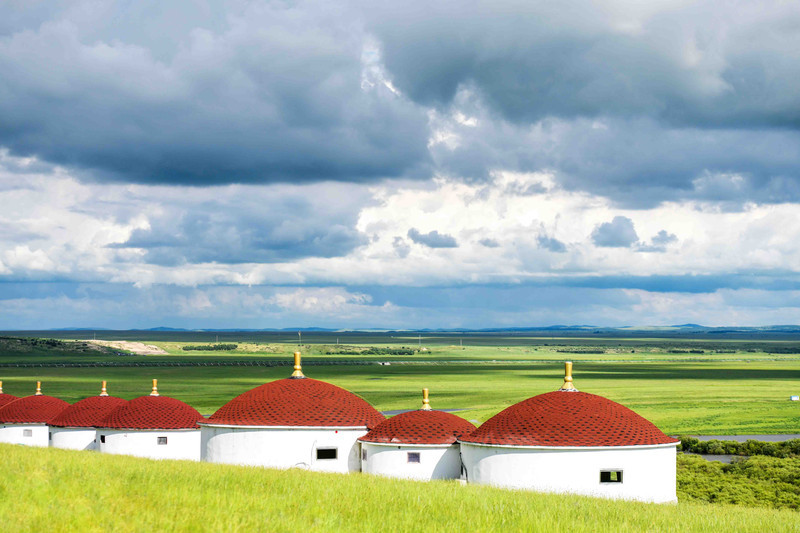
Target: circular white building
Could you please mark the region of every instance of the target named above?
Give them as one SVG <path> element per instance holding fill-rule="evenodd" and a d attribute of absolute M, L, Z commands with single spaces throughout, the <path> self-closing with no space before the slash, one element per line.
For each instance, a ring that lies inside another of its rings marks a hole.
<path fill-rule="evenodd" d="M 129 455 L 154 459 L 177 459 L 200 460 L 200 430 L 196 422 L 203 418 L 199 412 L 184 402 L 158 394 L 156 380 L 153 380 L 153 390 L 150 395 L 133 399 L 114 410 L 99 423 L 97 430 L 97 445 L 99 450 L 104 453 Z"/>
<path fill-rule="evenodd" d="M 318 471 L 345 472 L 360 470 L 359 446 L 357 440 L 385 418 L 363 399 L 335 385 L 304 377 L 300 367 L 300 353 L 295 353 L 295 370 L 292 377 L 275 381 L 259 386 L 231 400 L 206 420 L 199 422 L 202 429 L 202 460 L 210 462 L 282 468 L 300 467 Z"/>
<path fill-rule="evenodd" d="M 423 405 L 421 409 L 402 413 L 387 419 L 359 439 L 361 443 L 361 466 L 362 472 L 392 477 L 420 480 L 443 479 L 457 479 L 461 476 L 462 466 L 457 438 L 475 431 L 475 425 L 455 415 L 431 409 L 428 398 L 428 389 L 423 389 Z"/>
<path fill-rule="evenodd" d="M 58 415 L 50 421 L 50 446 L 58 448 L 81 450 L 97 450 L 96 427 L 114 410 L 126 403 L 126 400 L 108 395 L 105 381 L 103 381 L 100 395 L 83 399 L 65 409 Z"/>
<path fill-rule="evenodd" d="M 600 396 L 577 391 L 572 384 L 571 363 L 567 363 L 565 383 L 560 390 L 536 396 L 515 404 L 488 420 L 470 435 L 460 438 L 461 454 L 468 482 L 549 492 L 566 493 L 652 502 L 676 502 L 676 449 L 678 441 L 667 436 L 650 422 L 626 407 Z"/>
<path fill-rule="evenodd" d="M 18 397 L 13 395 L 4 393 L 2 386 L 4 382 L 0 381 L 0 408 L 13 401 L 19 399 Z"/>
<path fill-rule="evenodd" d="M 49 437 L 48 424 L 52 419 L 70 405 L 63 400 L 42 394 L 41 389 L 41 383 L 37 381 L 37 387 L 35 395 L 20 398 L 4 405 L 0 410 L 0 442 L 6 443 L 45 447 L 49 446 Z"/>

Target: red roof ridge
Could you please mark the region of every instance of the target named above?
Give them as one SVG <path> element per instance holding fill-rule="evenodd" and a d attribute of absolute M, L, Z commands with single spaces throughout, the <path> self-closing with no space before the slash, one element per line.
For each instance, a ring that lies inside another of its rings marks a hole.
<path fill-rule="evenodd" d="M 79 401 L 65 409 L 50 421 L 49 425 L 57 427 L 97 427 L 111 412 L 127 402 L 126 400 L 112 396 L 106 395 L 98 395 L 89 397 Z"/>
<path fill-rule="evenodd" d="M 36 394 L 14 400 L 6 404 L 0 408 L 0 423 L 13 424 L 46 424 L 53 418 L 70 405 L 68 402 L 54 397 L 40 394 Z"/>
<path fill-rule="evenodd" d="M 202 415 L 191 406 L 179 400 L 166 396 L 157 396 L 149 395 L 136 398 L 121 405 L 112 411 L 101 421 L 97 427 L 112 429 L 129 429 L 138 430 L 161 429 L 199 429 L 197 422 L 203 419 Z"/>
<path fill-rule="evenodd" d="M 456 415 L 443 411 L 423 408 L 399 414 L 387 419 L 379 424 L 358 440 L 363 442 L 381 444 L 438 445 L 450 445 L 456 442 L 458 438 L 475 430 L 475 426 L 471 423 Z"/>
<path fill-rule="evenodd" d="M 673 444 L 678 442 L 665 434 L 652 423 L 625 406 L 600 396 L 584 392 L 559 390 L 532 397 L 509 407 L 488 420 L 468 436 L 461 438 L 461 442 L 492 445 L 556 447 L 635 446 Z"/>

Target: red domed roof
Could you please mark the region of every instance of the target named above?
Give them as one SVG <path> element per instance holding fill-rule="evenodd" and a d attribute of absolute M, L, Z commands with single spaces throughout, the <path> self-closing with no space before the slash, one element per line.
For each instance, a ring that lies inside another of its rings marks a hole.
<path fill-rule="evenodd" d="M 666 444 L 678 442 L 660 431 L 654 424 L 622 405 L 597 395 L 575 391 L 556 391 L 529 398 L 506 409 L 487 421 L 471 434 L 459 440 L 464 442 L 494 445 L 532 446 L 622 446 Z"/>
<path fill-rule="evenodd" d="M 199 412 L 189 405 L 176 399 L 164 396 L 143 396 L 129 401 L 113 411 L 99 423 L 98 427 L 117 429 L 198 429 L 196 422 L 204 418 Z"/>
<path fill-rule="evenodd" d="M 396 415 L 382 422 L 358 440 L 365 442 L 395 444 L 446 445 L 455 443 L 458 437 L 468 435 L 476 429 L 474 425 L 458 416 L 442 411 L 421 409 Z"/>
<path fill-rule="evenodd" d="M 13 401 L 18 399 L 19 398 L 13 395 L 3 393 L 1 394 L 0 395 L 0 408 Z"/>
<path fill-rule="evenodd" d="M 0 409 L 0 423 L 11 423 L 22 424 L 35 423 L 46 424 L 71 404 L 63 400 L 53 397 L 45 395 L 33 395 L 18 399 L 7 404 Z"/>
<path fill-rule="evenodd" d="M 281 379 L 262 385 L 240 395 L 225 404 L 206 421 L 210 424 L 237 425 L 247 426 L 344 427 L 374 427 L 386 418 L 364 400 L 349 391 L 325 382 L 303 377 Z"/>
<path fill-rule="evenodd" d="M 93 396 L 79 401 L 64 410 L 48 423 L 51 426 L 64 427 L 97 427 L 103 420 L 107 416 L 115 409 L 126 403 L 126 400 L 111 396 Z"/>

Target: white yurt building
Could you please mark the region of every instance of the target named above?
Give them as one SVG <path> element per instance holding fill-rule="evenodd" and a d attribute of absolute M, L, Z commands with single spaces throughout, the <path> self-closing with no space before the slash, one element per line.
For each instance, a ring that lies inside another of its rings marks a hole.
<path fill-rule="evenodd" d="M 70 405 L 66 401 L 43 394 L 41 390 L 41 382 L 37 382 L 36 394 L 12 401 L 0 408 L 0 442 L 6 443 L 45 447 L 49 446 L 49 439 L 48 422 Z"/>
<path fill-rule="evenodd" d="M 199 412 L 187 404 L 176 399 L 158 395 L 157 380 L 153 379 L 153 390 L 150 395 L 133 399 L 115 409 L 100 422 L 97 429 L 97 444 L 99 451 L 104 453 L 130 455 L 154 459 L 177 459 L 200 460 L 200 430 L 196 422 L 203 418 Z"/>
<path fill-rule="evenodd" d="M 676 502 L 676 448 L 679 441 L 667 436 L 649 421 L 624 406 L 602 397 L 576 390 L 572 382 L 572 363 L 567 363 L 565 382 L 560 390 L 536 396 L 513 405 L 488 420 L 471 434 L 460 439 L 462 459 L 468 482 L 557 493 L 566 493 L 651 502 Z"/>
<path fill-rule="evenodd" d="M 361 443 L 361 472 L 393 477 L 420 480 L 443 479 L 457 479 L 461 477 L 462 465 L 457 439 L 474 431 L 476 427 L 464 419 L 450 413 L 430 409 L 427 387 L 423 392 L 423 404 L 421 409 L 402 413 L 387 419 L 359 439 Z"/>
<path fill-rule="evenodd" d="M 79 401 L 65 409 L 58 415 L 50 421 L 50 446 L 58 448 L 80 450 L 97 450 L 96 435 L 96 428 L 114 410 L 126 403 L 126 400 L 108 395 L 105 381 L 103 380 L 100 395 L 89 397 Z"/>
<path fill-rule="evenodd" d="M 240 395 L 224 405 L 208 419 L 200 422 L 202 429 L 202 459 L 209 462 L 282 468 L 298 467 L 327 472 L 347 472 L 360 470 L 360 459 L 358 439 L 383 420 L 384 416 L 360 397 L 335 385 L 305 377 L 302 372 L 299 351 L 295 356 L 294 372 L 291 377 L 264 384 Z"/>
<path fill-rule="evenodd" d="M 4 393 L 3 390 L 3 383 L 4 382 L 0 381 L 0 408 L 13 401 L 19 399 L 18 397 L 13 395 Z"/>

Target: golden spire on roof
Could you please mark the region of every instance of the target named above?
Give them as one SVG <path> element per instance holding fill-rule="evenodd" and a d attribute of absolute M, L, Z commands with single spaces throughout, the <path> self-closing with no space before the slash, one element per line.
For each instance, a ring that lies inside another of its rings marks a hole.
<path fill-rule="evenodd" d="M 294 354 L 294 371 L 291 376 L 293 378 L 301 378 L 305 377 L 302 371 L 301 362 L 301 352 L 297 350 Z"/>
<path fill-rule="evenodd" d="M 157 387 L 157 379 L 153 379 L 152 381 L 153 385 L 152 386 L 152 390 L 150 394 L 150 396 L 159 396 L 158 390 Z"/>
<path fill-rule="evenodd" d="M 423 404 L 421 408 L 423 410 L 431 410 L 430 402 L 429 397 L 429 390 L 428 388 L 424 388 L 422 389 L 423 397 Z"/>
<path fill-rule="evenodd" d="M 0 394 L 3 394 L 2 383 L 3 383 L 0 379 Z"/>
<path fill-rule="evenodd" d="M 106 387 L 107 383 L 106 381 L 102 381 L 102 385 L 101 389 L 100 396 L 108 396 L 107 389 Z"/>
<path fill-rule="evenodd" d="M 35 395 L 41 395 L 43 394 L 41 390 L 41 381 L 37 381 L 37 386 Z"/>
<path fill-rule="evenodd" d="M 559 391 L 577 391 L 573 383 L 572 372 L 572 367 L 573 363 L 568 360 L 565 364 L 565 375 L 564 382 Z"/>

